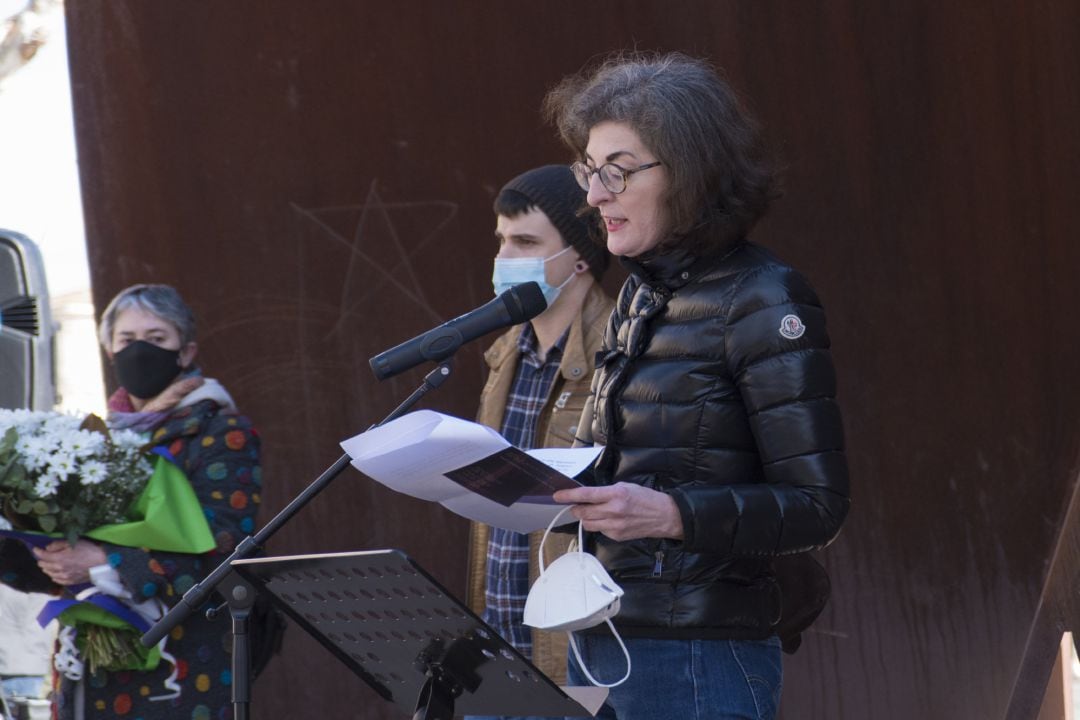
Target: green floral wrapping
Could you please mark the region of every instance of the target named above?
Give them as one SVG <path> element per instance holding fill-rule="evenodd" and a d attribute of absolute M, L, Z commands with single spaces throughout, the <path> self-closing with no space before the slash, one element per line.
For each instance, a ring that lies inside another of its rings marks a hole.
<path fill-rule="evenodd" d="M 91 539 L 129 547 L 141 547 L 157 550 L 200 554 L 215 549 L 215 542 L 199 502 L 183 471 L 159 453 L 153 473 L 145 488 L 134 501 L 128 512 L 131 521 L 123 523 L 102 526 L 85 533 Z"/>

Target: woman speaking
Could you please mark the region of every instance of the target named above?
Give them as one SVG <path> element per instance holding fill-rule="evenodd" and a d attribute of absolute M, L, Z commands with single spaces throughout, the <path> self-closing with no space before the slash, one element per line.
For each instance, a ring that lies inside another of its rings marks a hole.
<path fill-rule="evenodd" d="M 661 56 L 620 56 L 563 81 L 547 95 L 546 109 L 578 160 L 572 169 L 605 227 L 607 246 L 630 271 L 608 326 L 580 433 L 591 430 L 591 441 L 604 445 L 591 486 L 556 493 L 555 500 L 572 504 L 587 533 L 586 543 L 625 592 L 615 624 L 627 643 L 634 670 L 628 681 L 612 689 L 601 718 L 774 718 L 781 690 L 781 595 L 773 559 L 823 547 L 836 536 L 848 510 L 848 478 L 836 384 L 822 306 L 806 278 L 747 237 L 774 197 L 773 173 L 755 124 L 724 80 L 705 62 L 676 54 Z M 621 676 L 626 662 L 614 638 L 601 627 L 577 637 L 586 667 L 601 681 Z M 571 661 L 571 684 L 585 684 L 581 669 Z"/>

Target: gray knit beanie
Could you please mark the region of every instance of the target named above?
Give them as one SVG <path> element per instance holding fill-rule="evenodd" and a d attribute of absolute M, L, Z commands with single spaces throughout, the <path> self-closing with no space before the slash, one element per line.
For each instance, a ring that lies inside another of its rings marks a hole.
<path fill-rule="evenodd" d="M 595 277 L 599 279 L 607 267 L 610 256 L 605 246 L 594 237 L 598 233 L 590 233 L 590 224 L 596 221 L 591 218 L 587 219 L 578 215 L 578 211 L 584 207 L 586 195 L 578 184 L 568 166 L 562 165 L 546 165 L 523 173 L 506 183 L 500 192 L 513 190 L 528 198 L 531 204 L 542 210 L 567 243 L 575 249 L 586 262 Z"/>

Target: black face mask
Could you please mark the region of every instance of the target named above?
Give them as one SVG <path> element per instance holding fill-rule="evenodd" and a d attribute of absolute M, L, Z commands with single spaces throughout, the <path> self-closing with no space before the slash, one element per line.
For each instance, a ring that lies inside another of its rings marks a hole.
<path fill-rule="evenodd" d="M 116 353 L 113 358 L 115 376 L 120 384 L 133 396 L 140 399 L 149 399 L 155 397 L 168 387 L 181 371 L 179 363 L 180 350 L 168 350 L 144 341 L 134 341 L 122 350 Z"/>

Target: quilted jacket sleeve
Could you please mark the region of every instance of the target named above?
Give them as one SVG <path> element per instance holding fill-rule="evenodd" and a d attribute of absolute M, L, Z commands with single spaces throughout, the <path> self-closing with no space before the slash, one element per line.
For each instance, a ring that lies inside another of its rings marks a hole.
<path fill-rule="evenodd" d="M 788 267 L 770 266 L 749 270 L 736 286 L 724 314 L 726 327 L 724 352 L 729 370 L 743 400 L 762 466 L 763 482 L 680 488 L 672 493 L 683 515 L 687 549 L 746 555 L 771 555 L 793 553 L 823 547 L 836 536 L 849 508 L 848 476 L 840 411 L 836 399 L 836 381 L 822 307 L 815 293 L 803 277 Z"/>

